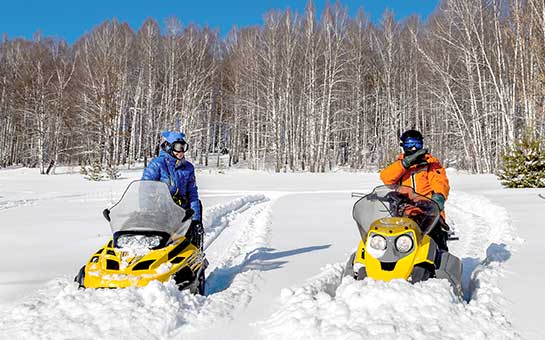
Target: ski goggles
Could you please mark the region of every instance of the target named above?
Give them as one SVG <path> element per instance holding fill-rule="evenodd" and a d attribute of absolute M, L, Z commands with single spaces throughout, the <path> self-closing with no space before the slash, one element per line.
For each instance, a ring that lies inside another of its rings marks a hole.
<path fill-rule="evenodd" d="M 174 152 L 186 152 L 189 146 L 188 145 L 185 141 L 177 141 L 173 143 L 172 143 L 171 147 Z"/>
<path fill-rule="evenodd" d="M 414 148 L 417 149 L 417 150 L 422 148 L 423 146 L 423 142 L 421 139 L 413 138 L 408 138 L 400 144 L 405 149 L 410 149 Z"/>

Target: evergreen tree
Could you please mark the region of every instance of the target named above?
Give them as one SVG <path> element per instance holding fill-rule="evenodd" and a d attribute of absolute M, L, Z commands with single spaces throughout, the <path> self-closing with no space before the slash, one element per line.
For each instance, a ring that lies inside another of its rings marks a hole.
<path fill-rule="evenodd" d="M 103 171 L 102 164 L 98 161 L 93 162 L 93 166 L 87 169 L 87 175 L 85 178 L 89 180 L 95 181 L 99 181 L 103 179 L 104 175 L 103 176 Z"/>
<path fill-rule="evenodd" d="M 508 147 L 506 152 L 502 157 L 503 163 L 498 174 L 498 177 L 503 185 L 510 188 L 522 188 L 545 187 L 545 150 L 543 149 L 539 140 L 527 137 L 516 142 L 512 147 Z"/>
<path fill-rule="evenodd" d="M 108 177 L 109 178 L 113 180 L 119 179 L 121 175 L 121 174 L 118 167 L 114 165 L 108 165 L 108 166 L 105 171 Z"/>

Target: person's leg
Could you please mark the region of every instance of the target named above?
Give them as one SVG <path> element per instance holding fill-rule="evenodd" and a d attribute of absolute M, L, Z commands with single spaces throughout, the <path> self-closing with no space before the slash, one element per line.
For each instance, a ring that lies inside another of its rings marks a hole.
<path fill-rule="evenodd" d="M 448 251 L 447 241 L 448 239 L 448 234 L 447 230 L 450 228 L 448 226 L 442 217 L 441 217 L 437 224 L 434 228 L 429 234 L 430 237 L 436 242 L 440 250 Z"/>
<path fill-rule="evenodd" d="M 201 220 L 197 221 L 192 221 L 191 225 L 186 235 L 187 239 L 194 245 L 198 248 L 202 250 L 203 249 L 204 233 L 204 228 L 202 224 L 202 214 L 203 212 L 202 203 L 199 199 L 199 204 L 201 211 Z"/>

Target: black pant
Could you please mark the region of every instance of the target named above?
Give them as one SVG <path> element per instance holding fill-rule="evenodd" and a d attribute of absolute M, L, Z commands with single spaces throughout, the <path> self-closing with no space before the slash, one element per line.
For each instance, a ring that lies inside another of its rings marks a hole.
<path fill-rule="evenodd" d="M 186 234 L 187 239 L 194 245 L 200 249 L 202 250 L 203 246 L 204 236 L 204 228 L 202 224 L 202 216 L 203 210 L 202 203 L 199 199 L 199 205 L 201 213 L 201 219 L 196 223 L 192 222 Z"/>
<path fill-rule="evenodd" d="M 448 251 L 447 241 L 448 239 L 448 233 L 446 230 L 450 229 L 449 228 L 448 226 L 442 217 L 441 217 L 433 229 L 429 232 L 429 236 L 433 239 L 441 250 Z"/>

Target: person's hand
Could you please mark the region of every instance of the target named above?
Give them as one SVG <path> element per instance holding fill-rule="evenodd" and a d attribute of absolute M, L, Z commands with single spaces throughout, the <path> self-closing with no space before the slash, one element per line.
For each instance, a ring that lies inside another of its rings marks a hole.
<path fill-rule="evenodd" d="M 438 205 L 441 211 L 443 211 L 444 210 L 445 198 L 442 194 L 438 193 L 434 193 L 433 195 L 432 193 L 431 200 L 433 200 Z"/>
<path fill-rule="evenodd" d="M 199 231 L 203 231 L 203 226 L 201 221 L 196 220 L 192 220 L 190 225 L 190 229 L 196 230 Z"/>
<path fill-rule="evenodd" d="M 408 169 L 409 167 L 413 165 L 421 162 L 422 160 L 421 158 L 426 154 L 428 153 L 428 149 L 424 148 L 423 148 L 410 155 L 406 155 L 401 161 L 404 168 Z"/>

